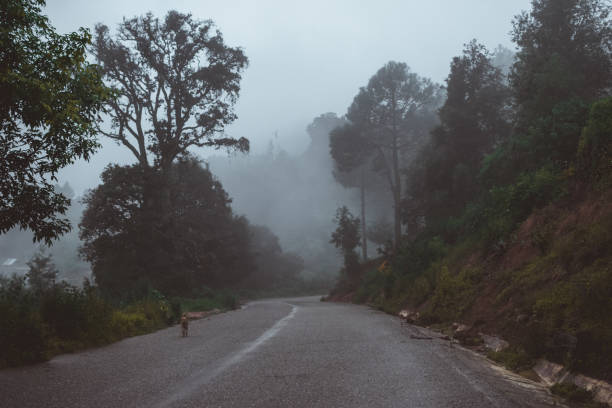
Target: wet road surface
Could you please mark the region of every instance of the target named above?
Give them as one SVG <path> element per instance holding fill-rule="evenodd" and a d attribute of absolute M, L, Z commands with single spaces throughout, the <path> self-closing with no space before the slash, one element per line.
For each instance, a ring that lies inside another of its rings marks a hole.
<path fill-rule="evenodd" d="M 320 302 L 317 297 L 252 302 L 239 310 L 191 322 L 189 338 L 180 338 L 178 326 L 147 335 L 127 339 L 109 346 L 76 354 L 59 356 L 48 362 L 34 366 L 0 371 L 0 408 L 52 407 L 329 407 L 540 407 L 559 406 L 544 388 L 494 367 L 481 357 L 441 340 L 411 339 L 410 334 L 422 335 L 424 329 L 400 325 L 399 319 L 361 306 Z"/>

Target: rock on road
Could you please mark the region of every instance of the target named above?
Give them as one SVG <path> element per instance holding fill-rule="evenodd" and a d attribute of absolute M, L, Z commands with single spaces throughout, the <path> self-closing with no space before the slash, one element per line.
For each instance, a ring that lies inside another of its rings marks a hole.
<path fill-rule="evenodd" d="M 322 302 L 313 297 L 252 302 L 243 309 L 191 322 L 189 338 L 180 338 L 178 326 L 147 335 L 130 338 L 106 347 L 59 357 L 39 365 L 0 371 L 0 408 L 53 407 L 381 407 L 545 407 L 559 404 L 540 386 L 507 374 L 471 352 L 457 347 L 451 348 L 445 341 L 411 339 L 410 334 L 422 334 L 419 328 L 401 325 L 397 318 L 360 306 Z"/>

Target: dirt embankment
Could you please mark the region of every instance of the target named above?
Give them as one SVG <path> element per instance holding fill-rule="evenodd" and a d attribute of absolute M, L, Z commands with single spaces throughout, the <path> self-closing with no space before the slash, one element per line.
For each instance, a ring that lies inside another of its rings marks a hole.
<path fill-rule="evenodd" d="M 612 191 L 605 194 L 592 194 L 585 198 L 575 197 L 535 212 L 519 226 L 510 243 L 503 252 L 490 254 L 486 256 L 476 253 L 465 261 L 465 265 L 480 263 L 486 272 L 477 297 L 462 318 L 467 324 L 491 331 L 503 333 L 510 338 L 516 334 L 507 330 L 516 326 L 512 323 L 527 323 L 533 316 L 534 312 L 531 307 L 535 297 L 547 288 L 553 290 L 559 283 L 572 281 L 586 267 L 598 261 L 594 257 L 568 260 L 572 256 L 557 252 L 568 247 L 575 247 L 578 252 L 585 243 L 584 232 L 604 222 L 612 216 Z"/>
<path fill-rule="evenodd" d="M 396 313 L 403 308 L 419 314 L 423 324 L 439 323 L 449 325 L 455 322 L 469 328 L 462 333 L 467 340 L 481 338 L 482 333 L 504 338 L 528 360 L 543 357 L 597 378 L 612 380 L 612 245 L 612 191 L 587 193 L 577 188 L 563 200 L 533 212 L 500 247 L 486 252 L 479 243 L 460 243 L 457 250 L 432 264 L 422 277 L 409 278 L 400 270 L 389 271 L 381 266 L 383 259 L 376 259 L 363 266 L 361 281 L 356 284 L 337 287 L 328 300 L 337 301 L 357 301 L 371 303 L 387 312 Z M 392 286 L 387 285 L 389 274 L 393 275 Z"/>

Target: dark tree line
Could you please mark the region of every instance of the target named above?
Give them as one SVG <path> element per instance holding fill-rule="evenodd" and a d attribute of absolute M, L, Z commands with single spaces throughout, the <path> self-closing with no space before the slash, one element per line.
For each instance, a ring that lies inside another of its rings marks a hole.
<path fill-rule="evenodd" d="M 409 72 L 405 64 L 390 62 L 377 72 L 355 98 L 347 113 L 348 124 L 332 132 L 330 147 L 338 180 L 346 186 L 361 186 L 362 191 L 368 191 L 368 178 L 372 173 L 382 175 L 393 197 L 395 218 L 394 232 L 396 252 L 416 251 L 419 240 L 435 239 L 450 243 L 470 234 L 495 248 L 502 248 L 517 224 L 535 208 L 541 207 L 561 196 L 578 174 L 584 178 L 602 180 L 604 172 L 601 165 L 610 141 L 602 139 L 604 124 L 588 125 L 595 115 L 603 115 L 612 87 L 612 25 L 610 21 L 611 5 L 605 0 L 533 0 L 531 10 L 515 17 L 511 34 L 518 50 L 516 54 L 499 47 L 493 53 L 474 40 L 465 45 L 462 55 L 453 58 L 444 90 L 446 99 L 436 85 Z M 402 234 L 401 223 L 411 232 L 402 246 L 400 238 Z M 585 165 L 590 156 L 598 165 Z M 597 172 L 597 176 L 588 176 L 587 168 Z M 596 126 L 598 136 L 589 136 Z"/>
<path fill-rule="evenodd" d="M 355 250 L 360 244 L 361 239 L 360 232 L 360 220 L 351 213 L 345 205 L 337 209 L 336 215 L 334 221 L 337 226 L 336 230 L 332 234 L 330 242 L 339 250 L 343 257 L 344 265 L 342 277 L 353 280 L 358 276 L 359 268 L 359 257 Z"/>
<path fill-rule="evenodd" d="M 462 56 L 453 58 L 446 84 L 447 99 L 438 112 L 440 124 L 432 130 L 430 139 L 421 152 L 419 158 L 411 168 L 407 186 L 409 193 L 404 206 L 404 220 L 409 223 L 414 223 L 415 218 L 426 215 L 429 220 L 459 215 L 469 201 L 481 192 L 479 173 L 483 158 L 501 143 L 507 141 L 511 128 L 510 92 L 500 68 L 493 65 L 492 57 L 485 47 L 474 40 L 466 45 Z"/>

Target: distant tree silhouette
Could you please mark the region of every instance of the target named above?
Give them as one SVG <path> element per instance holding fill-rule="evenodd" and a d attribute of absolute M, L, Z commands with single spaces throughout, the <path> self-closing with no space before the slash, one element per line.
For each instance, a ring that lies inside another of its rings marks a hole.
<path fill-rule="evenodd" d="M 352 130 L 359 133 L 359 141 L 353 148 L 348 141 L 344 146 L 359 150 L 359 154 L 354 154 L 356 163 L 365 160 L 371 160 L 376 170 L 385 177 L 389 189 L 392 195 L 394 208 L 394 248 L 400 244 L 401 234 L 402 168 L 408 157 L 415 154 L 417 147 L 421 145 L 436 122 L 435 112 L 441 100 L 441 88 L 429 80 L 411 72 L 405 63 L 391 61 L 381 68 L 370 80 L 367 86 L 360 89 L 348 111 L 347 118 L 354 126 Z M 340 158 L 340 152 L 335 156 Z"/>
<path fill-rule="evenodd" d="M 34 292 L 39 293 L 49 289 L 55 284 L 58 275 L 58 271 L 51 259 L 51 255 L 47 255 L 40 251 L 39 250 L 27 263 L 29 269 L 26 275 L 28 284 Z"/>
<path fill-rule="evenodd" d="M 322 165 L 331 165 L 332 161 L 330 160 L 329 151 L 330 136 L 331 132 L 347 123 L 346 119 L 339 117 L 334 113 L 328 112 L 329 113 L 322 114 L 312 120 L 312 122 L 308 125 L 306 130 L 311 140 L 307 150 L 304 154 L 306 160 L 307 160 L 314 165 L 318 162 Z"/>
<path fill-rule="evenodd" d="M 214 31 L 214 22 L 194 20 L 190 14 L 170 11 L 162 21 L 150 14 L 121 21 L 116 38 L 111 37 L 107 26 L 99 23 L 96 27 L 94 53 L 107 83 L 118 91 L 119 97 L 107 104 L 107 112 L 112 120 L 110 129 L 100 129 L 102 134 L 127 147 L 135 156 L 143 168 L 153 165 L 167 172 L 176 158 L 186 153 L 190 147 L 226 147 L 248 152 L 249 144 L 248 139 L 219 136 L 224 127 L 235 120 L 233 106 L 239 94 L 241 75 L 249 61 L 240 48 L 227 47 L 220 31 Z M 153 155 L 153 162 L 149 158 L 149 152 Z"/>
<path fill-rule="evenodd" d="M 344 206 L 337 209 L 336 215 L 334 220 L 337 225 L 336 229 L 332 234 L 330 242 L 338 248 L 344 257 L 344 269 L 347 275 L 352 278 L 358 270 L 358 256 L 354 249 L 360 245 L 361 238 L 359 233 L 360 227 L 360 220 L 352 215 L 346 206 Z"/>
<path fill-rule="evenodd" d="M 300 273 L 304 268 L 304 261 L 298 256 L 292 253 L 284 253 L 280 245 L 278 237 L 268 228 L 264 226 L 249 225 L 249 243 L 250 253 L 253 258 L 255 268 L 249 275 L 242 285 L 247 288 L 252 289 L 273 289 L 286 288 L 294 286 L 299 282 L 299 277 Z"/>
<path fill-rule="evenodd" d="M 361 220 L 361 246 L 363 261 L 367 260 L 367 242 L 368 238 L 366 218 L 366 191 L 371 190 L 376 191 L 380 184 L 385 182 L 383 177 L 374 170 L 372 155 L 368 140 L 357 126 L 351 123 L 347 123 L 343 126 L 335 129 L 331 132 L 329 142 L 330 153 L 334 161 L 333 175 L 336 180 L 345 187 L 355 187 L 360 189 Z"/>

